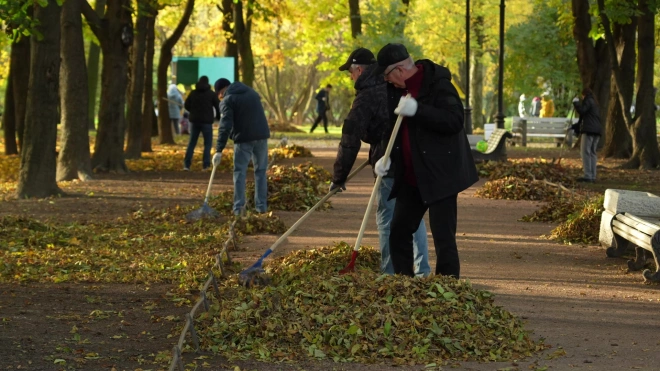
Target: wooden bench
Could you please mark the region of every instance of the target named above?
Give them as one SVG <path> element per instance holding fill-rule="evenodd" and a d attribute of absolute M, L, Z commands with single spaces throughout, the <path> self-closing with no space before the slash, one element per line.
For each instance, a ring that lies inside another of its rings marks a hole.
<path fill-rule="evenodd" d="M 628 248 L 634 246 L 636 256 L 634 260 L 628 260 L 628 266 L 631 271 L 640 271 L 646 264 L 648 258 L 653 258 L 656 265 L 656 272 L 646 269 L 642 273 L 646 281 L 660 282 L 660 265 L 658 259 L 660 255 L 660 217 L 635 216 L 629 213 L 617 213 L 613 218 L 611 224 L 615 245 L 608 248 L 606 252 L 608 257 L 620 257 L 625 253 Z"/>
<path fill-rule="evenodd" d="M 506 139 L 512 137 L 511 133 L 503 129 L 495 129 L 488 139 L 488 146 L 485 152 L 480 152 L 475 149 L 472 149 L 473 160 L 477 163 L 489 161 L 507 161 L 506 144 Z"/>
<path fill-rule="evenodd" d="M 573 134 L 571 127 L 572 123 L 577 123 L 578 119 L 576 118 L 571 119 L 567 118 L 550 118 L 528 117 L 513 117 L 512 126 L 512 132 L 514 140 L 520 142 L 522 146 L 527 146 L 527 137 L 553 138 L 558 147 L 565 143 L 569 148 L 572 144 Z"/>

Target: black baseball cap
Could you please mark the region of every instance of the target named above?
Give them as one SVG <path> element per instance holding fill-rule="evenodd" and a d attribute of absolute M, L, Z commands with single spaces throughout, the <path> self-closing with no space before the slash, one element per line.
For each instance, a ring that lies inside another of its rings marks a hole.
<path fill-rule="evenodd" d="M 352 52 L 349 56 L 347 60 L 343 65 L 339 67 L 339 71 L 345 71 L 349 69 L 352 64 L 365 65 L 369 65 L 375 63 L 376 59 L 371 51 L 365 48 L 360 47 Z"/>
<path fill-rule="evenodd" d="M 397 43 L 389 43 L 379 50 L 377 57 L 377 62 L 378 64 L 371 74 L 381 74 L 385 71 L 387 67 L 391 65 L 402 61 L 410 57 L 408 52 L 404 45 Z"/>

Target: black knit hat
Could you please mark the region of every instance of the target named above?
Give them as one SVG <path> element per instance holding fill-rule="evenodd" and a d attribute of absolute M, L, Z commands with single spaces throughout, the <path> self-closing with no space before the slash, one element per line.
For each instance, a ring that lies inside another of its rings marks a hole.
<path fill-rule="evenodd" d="M 214 84 L 214 89 L 216 93 L 218 93 L 224 88 L 230 85 L 231 83 L 228 79 L 224 78 L 219 78 Z"/>
<path fill-rule="evenodd" d="M 377 59 L 378 66 L 373 70 L 372 74 L 381 74 L 385 71 L 388 66 L 395 64 L 404 60 L 410 57 L 408 52 L 404 45 L 396 43 L 388 43 L 378 52 Z"/>
<path fill-rule="evenodd" d="M 365 65 L 369 65 L 375 63 L 376 61 L 373 54 L 370 50 L 361 47 L 353 51 L 349 56 L 347 60 L 343 65 L 339 67 L 339 71 L 345 71 L 349 69 L 352 64 Z"/>

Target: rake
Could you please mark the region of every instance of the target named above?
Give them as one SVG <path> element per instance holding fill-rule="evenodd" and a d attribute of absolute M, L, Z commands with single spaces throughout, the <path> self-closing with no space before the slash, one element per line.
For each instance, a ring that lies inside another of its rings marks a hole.
<path fill-rule="evenodd" d="M 354 272 L 355 264 L 360 246 L 366 227 L 369 217 L 370 212 L 373 206 L 380 184 L 382 181 L 382 176 L 378 175 L 375 182 L 363 219 L 354 248 L 352 253 L 350 262 L 346 267 L 339 271 L 339 274 L 344 274 Z M 403 115 L 399 115 L 396 121 L 383 158 L 389 158 L 397 135 L 398 131 L 403 119 Z M 406 99 L 410 97 L 410 94 L 407 94 Z"/>
<path fill-rule="evenodd" d="M 191 222 L 199 220 L 203 218 L 215 218 L 219 216 L 219 213 L 208 205 L 208 202 L 210 195 L 215 172 L 220 163 L 221 157 L 214 155 L 212 165 L 212 170 L 205 198 L 202 207 L 196 210 L 191 212 L 186 215 L 186 219 Z"/>
<path fill-rule="evenodd" d="M 320 205 L 324 204 L 327 200 L 338 192 L 340 188 L 336 188 L 323 197 L 320 201 L 313 206 L 297 221 L 251 266 L 239 273 L 239 280 L 240 284 L 246 287 L 249 287 L 260 280 L 259 275 L 263 273 L 264 271 L 262 267 L 264 259 L 268 257 L 278 246 L 282 244 L 291 233 L 297 229 L 299 225 L 311 215 Z M 359 172 L 370 162 L 367 160 L 349 174 L 347 178 L 347 181 L 354 177 Z"/>

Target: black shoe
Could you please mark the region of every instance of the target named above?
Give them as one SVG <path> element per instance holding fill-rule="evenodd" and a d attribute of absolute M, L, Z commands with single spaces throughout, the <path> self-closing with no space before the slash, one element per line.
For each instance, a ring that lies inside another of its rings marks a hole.
<path fill-rule="evenodd" d="M 590 179 L 583 177 L 581 177 L 577 179 L 577 183 L 578 182 L 595 183 L 595 180 L 594 179 Z"/>

